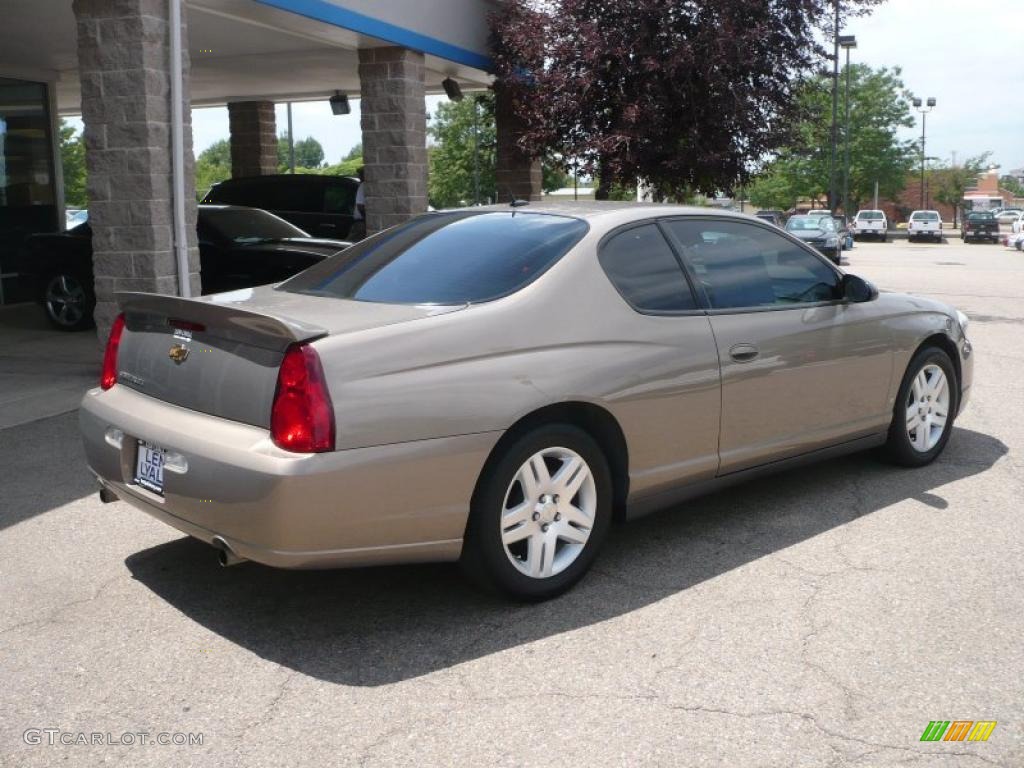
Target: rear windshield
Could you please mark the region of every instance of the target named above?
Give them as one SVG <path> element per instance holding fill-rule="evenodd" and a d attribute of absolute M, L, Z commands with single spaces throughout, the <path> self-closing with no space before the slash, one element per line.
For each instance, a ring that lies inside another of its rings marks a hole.
<path fill-rule="evenodd" d="M 858 220 L 867 220 L 874 221 L 883 219 L 884 215 L 881 211 L 860 211 L 857 215 Z"/>
<path fill-rule="evenodd" d="M 589 227 L 584 221 L 566 216 L 517 212 L 459 212 L 425 215 L 363 241 L 301 273 L 279 286 L 279 290 L 371 302 L 413 304 L 463 304 L 489 301 L 517 291 L 539 276 L 581 239 Z"/>
<path fill-rule="evenodd" d="M 811 231 L 816 230 L 831 231 L 835 229 L 835 223 L 831 218 L 808 216 L 806 217 L 793 217 L 787 222 L 786 229 L 789 231 Z"/>
<path fill-rule="evenodd" d="M 912 215 L 912 220 L 919 221 L 934 221 L 939 219 L 938 213 L 933 212 L 917 212 Z"/>
<path fill-rule="evenodd" d="M 995 220 L 995 216 L 991 213 L 987 212 L 976 212 L 968 215 L 969 220 L 991 221 Z"/>

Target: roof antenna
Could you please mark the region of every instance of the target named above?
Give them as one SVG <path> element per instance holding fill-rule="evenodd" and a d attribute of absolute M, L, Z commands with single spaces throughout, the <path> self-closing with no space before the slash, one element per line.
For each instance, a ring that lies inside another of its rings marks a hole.
<path fill-rule="evenodd" d="M 513 209 L 512 215 L 514 216 L 517 208 L 529 205 L 529 200 L 516 198 L 514 194 L 511 190 L 508 190 L 510 200 L 509 204 Z"/>

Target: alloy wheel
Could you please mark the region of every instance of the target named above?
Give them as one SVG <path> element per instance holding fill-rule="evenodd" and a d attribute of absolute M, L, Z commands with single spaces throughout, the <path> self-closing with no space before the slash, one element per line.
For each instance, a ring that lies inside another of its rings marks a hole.
<path fill-rule="evenodd" d="M 524 575 L 537 579 L 548 578 L 567 569 L 582 554 L 594 527 L 597 510 L 597 492 L 591 468 L 579 454 L 567 448 L 553 447 L 538 451 L 520 467 L 505 493 L 500 528 L 503 546 L 508 559 Z"/>
<path fill-rule="evenodd" d="M 922 368 L 914 379 L 907 396 L 906 407 L 906 428 L 911 447 L 919 453 L 926 453 L 934 448 L 942 437 L 948 419 L 951 398 L 948 380 L 944 371 L 938 365 L 928 364 Z"/>
<path fill-rule="evenodd" d="M 47 312 L 54 322 L 62 326 L 75 326 L 83 319 L 86 309 L 86 294 L 85 289 L 79 281 L 70 275 L 61 274 L 55 276 L 47 283 L 44 301 Z"/>

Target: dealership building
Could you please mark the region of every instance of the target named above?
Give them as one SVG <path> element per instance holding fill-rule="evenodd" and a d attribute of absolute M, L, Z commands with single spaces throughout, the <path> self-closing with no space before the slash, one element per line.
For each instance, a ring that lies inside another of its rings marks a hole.
<path fill-rule="evenodd" d="M 5 0 L 0 35 L 0 289 L 0 301 L 19 298 L 19 262 L 27 234 L 60 230 L 65 221 L 57 126 L 61 115 L 81 115 L 83 121 L 98 322 L 102 334 L 115 313 L 114 294 L 125 289 L 194 296 L 200 292 L 190 107 L 226 105 L 229 111 L 232 170 L 236 176 L 277 173 L 275 102 L 331 99 L 340 96 L 360 101 L 368 232 L 377 231 L 426 210 L 426 95 L 444 92 L 442 82 L 450 78 L 466 91 L 490 85 L 489 17 L 497 5 L 491 0 L 25 0 Z M 514 112 L 498 98 L 498 183 L 517 197 L 537 199 L 540 194 L 540 167 L 515 149 Z"/>

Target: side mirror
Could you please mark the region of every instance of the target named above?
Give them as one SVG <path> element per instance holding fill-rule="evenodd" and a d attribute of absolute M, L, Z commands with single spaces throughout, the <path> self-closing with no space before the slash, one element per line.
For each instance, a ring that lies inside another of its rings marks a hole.
<path fill-rule="evenodd" d="M 841 283 L 843 298 L 852 303 L 860 303 L 872 301 L 878 297 L 878 289 L 871 283 L 858 276 L 850 274 L 844 274 Z"/>

